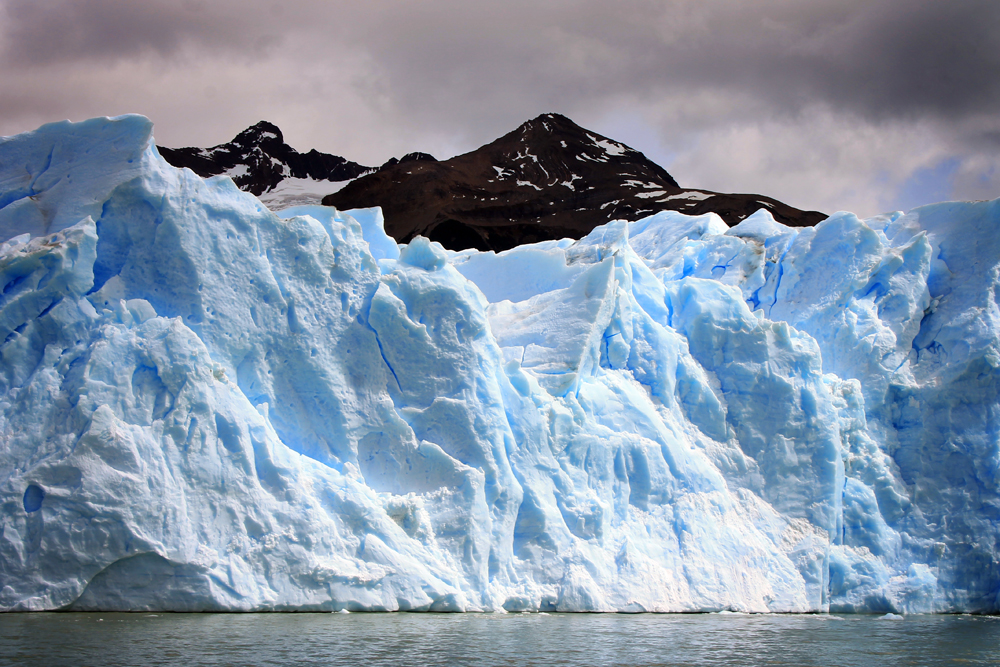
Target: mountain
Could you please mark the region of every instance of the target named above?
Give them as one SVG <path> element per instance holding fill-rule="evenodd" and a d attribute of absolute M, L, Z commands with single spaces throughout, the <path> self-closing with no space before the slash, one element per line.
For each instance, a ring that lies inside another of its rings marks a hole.
<path fill-rule="evenodd" d="M 342 157 L 311 150 L 307 153 L 300 153 L 285 143 L 280 128 L 266 121 L 261 121 L 236 135 L 231 142 L 208 148 L 187 147 L 174 149 L 158 146 L 161 156 L 175 167 L 188 167 L 200 176 L 207 177 L 222 174 L 229 175 L 240 188 L 259 196 L 278 187 L 286 178 L 324 182 L 323 189 L 328 193 L 333 186 L 329 182 L 347 181 L 368 172 L 371 168 L 349 161 Z"/>
<path fill-rule="evenodd" d="M 300 153 L 285 143 L 281 130 L 272 123 L 261 121 L 240 133 L 230 142 L 209 148 L 186 147 L 174 149 L 161 146 L 157 147 L 162 157 L 173 166 L 189 168 L 200 176 L 207 177 L 223 174 L 230 176 L 241 189 L 257 196 L 270 208 L 277 210 L 297 205 L 318 203 L 322 198 L 356 177 L 400 164 L 424 161 L 435 161 L 434 156 L 419 152 L 408 153 L 401 158 L 392 158 L 380 167 L 367 167 L 338 156 L 319 152 L 313 149 L 306 153 Z"/>
<path fill-rule="evenodd" d="M 621 143 L 585 129 L 564 116 L 548 113 L 526 122 L 517 129 L 472 152 L 442 161 L 388 164 L 345 185 L 342 189 L 323 198 L 323 203 L 342 210 L 382 206 L 387 233 L 405 244 L 419 233 L 451 249 L 505 250 L 521 244 L 568 237 L 581 238 L 598 225 L 615 219 L 636 220 L 659 211 L 674 210 L 693 216 L 715 211 L 731 227 L 759 209 L 766 208 L 777 221 L 789 226 L 812 226 L 827 216 L 822 213 L 798 210 L 769 197 L 747 194 L 727 194 L 681 187 L 669 173 L 637 151 Z"/>
<path fill-rule="evenodd" d="M 796 209 L 770 197 L 750 194 L 727 194 L 681 187 L 668 172 L 631 147 L 585 129 L 560 114 L 543 114 L 478 150 L 443 161 L 420 151 L 394 158 L 375 168 L 313 150 L 303 154 L 285 144 L 280 128 L 264 120 L 238 134 L 231 142 L 210 148 L 157 148 L 170 165 L 190 168 L 202 177 L 227 173 L 240 188 L 256 195 L 273 210 L 320 202 L 345 210 L 381 206 L 387 232 L 399 242 L 408 242 L 419 233 L 454 250 L 469 248 L 500 251 L 536 241 L 582 237 L 599 225 L 615 219 L 636 220 L 659 211 L 673 210 L 696 216 L 714 211 L 731 227 L 762 207 L 787 226 L 812 226 L 827 216 L 821 213 Z"/>

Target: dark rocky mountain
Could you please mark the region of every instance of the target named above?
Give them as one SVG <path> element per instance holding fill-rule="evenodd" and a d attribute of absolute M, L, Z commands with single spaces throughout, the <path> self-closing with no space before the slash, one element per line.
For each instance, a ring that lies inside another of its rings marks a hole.
<path fill-rule="evenodd" d="M 659 211 L 673 210 L 692 215 L 715 212 L 731 227 L 760 208 L 767 208 L 778 221 L 791 226 L 812 226 L 827 216 L 815 211 L 802 211 L 766 196 L 747 194 L 729 194 L 682 188 L 666 171 L 630 147 L 580 127 L 566 117 L 556 114 L 543 114 L 478 150 L 443 161 L 405 158 L 396 163 L 390 160 L 378 170 L 360 177 L 323 199 L 323 204 L 343 209 L 382 206 L 388 234 L 405 244 L 419 233 L 451 249 L 477 248 L 501 251 L 521 244 L 568 237 L 579 238 L 612 219 L 635 220 Z"/>
<path fill-rule="evenodd" d="M 174 149 L 157 146 L 160 153 L 170 164 L 179 167 L 186 167 L 203 177 L 225 174 L 229 175 L 237 186 L 258 196 L 275 187 L 287 177 L 320 181 L 345 181 L 355 178 L 373 169 L 337 156 L 312 150 L 307 153 L 299 153 L 284 142 L 282 133 L 278 127 L 266 121 L 261 121 L 237 135 L 231 142 L 205 149 L 192 147 Z M 422 159 L 411 154 L 398 161 Z"/>
<path fill-rule="evenodd" d="M 749 194 L 727 194 L 681 187 L 667 171 L 630 147 L 585 129 L 559 114 L 543 114 L 478 150 L 443 161 L 419 151 L 389 160 L 379 167 L 369 167 L 314 150 L 301 154 L 286 144 L 278 127 L 264 120 L 238 134 L 231 142 L 208 148 L 158 148 L 162 156 L 174 166 L 190 168 L 203 177 L 227 173 L 240 188 L 258 196 L 276 210 L 297 203 L 321 203 L 343 209 L 382 206 L 388 233 L 404 244 L 420 233 L 454 250 L 469 248 L 500 251 L 525 243 L 585 235 L 597 226 L 614 219 L 635 220 L 659 211 L 673 210 L 692 215 L 715 212 L 731 227 L 763 206 L 780 222 L 793 226 L 810 226 L 827 217 L 819 212 L 798 210 L 769 197 Z"/>
<path fill-rule="evenodd" d="M 399 164 L 418 161 L 422 161 L 437 162 L 436 158 L 429 154 L 420 152 L 414 152 L 405 155 L 401 158 L 398 159 L 394 157 L 385 162 L 379 169 L 386 169 Z"/>

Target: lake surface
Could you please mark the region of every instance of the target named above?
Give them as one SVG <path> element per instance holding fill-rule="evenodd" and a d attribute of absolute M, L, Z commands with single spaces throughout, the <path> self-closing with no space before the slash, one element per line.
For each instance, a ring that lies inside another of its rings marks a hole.
<path fill-rule="evenodd" d="M 884 620 L 874 616 L 777 616 L 726 614 L 673 615 L 561 614 L 205 614 L 38 613 L 34 614 L 0 614 L 0 665 L 348 665 L 574 665 L 793 665 L 797 666 L 1000 665 L 1000 618 L 975 616 L 911 616 L 901 620 Z"/>

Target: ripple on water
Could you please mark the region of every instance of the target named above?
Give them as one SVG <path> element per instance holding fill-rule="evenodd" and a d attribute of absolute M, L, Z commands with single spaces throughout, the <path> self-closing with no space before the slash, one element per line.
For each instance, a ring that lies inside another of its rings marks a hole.
<path fill-rule="evenodd" d="M 331 665 L 360 663 L 366 667 L 405 664 L 438 665 L 741 665 L 851 666 L 938 665 L 1000 665 L 1000 625 L 993 616 L 909 616 L 889 623 L 878 616 L 695 614 L 690 615 L 544 614 L 179 614 L 37 613 L 0 615 L 0 665 L 146 665 Z"/>

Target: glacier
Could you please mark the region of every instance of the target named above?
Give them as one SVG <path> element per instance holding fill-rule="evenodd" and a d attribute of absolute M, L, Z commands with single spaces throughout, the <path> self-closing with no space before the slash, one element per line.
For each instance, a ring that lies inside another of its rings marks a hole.
<path fill-rule="evenodd" d="M 224 176 L 206 179 L 168 165 L 157 153 L 149 119 L 134 115 L 50 124 L 0 143 L 0 610 L 258 610 L 493 611 L 1000 612 L 1000 201 L 938 204 L 863 220 L 841 211 L 813 228 L 785 228 L 763 209 L 729 229 L 718 216 L 663 213 L 635 222 L 613 221 L 582 239 L 524 245 L 503 253 L 449 252 L 420 236 L 403 247 L 384 234 L 381 211 L 302 206 L 273 212 Z"/>

